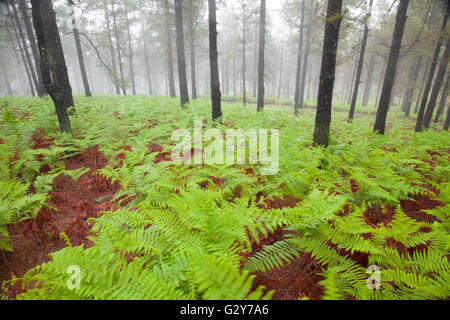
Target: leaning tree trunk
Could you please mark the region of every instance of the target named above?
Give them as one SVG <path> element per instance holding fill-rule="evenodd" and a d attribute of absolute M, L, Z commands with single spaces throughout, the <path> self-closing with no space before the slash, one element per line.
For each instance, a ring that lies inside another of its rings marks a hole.
<path fill-rule="evenodd" d="M 434 121 L 436 124 L 439 120 L 439 119 L 445 108 L 445 107 L 449 92 L 449 86 L 450 76 L 448 76 L 446 82 L 444 86 L 444 91 L 442 92 L 441 99 L 439 105 L 439 107 Z"/>
<path fill-rule="evenodd" d="M 25 29 L 31 49 L 35 63 L 38 83 L 37 92 L 40 97 L 44 96 L 46 94 L 44 86 L 42 77 L 42 73 L 40 69 L 40 61 L 39 54 L 32 28 L 30 18 L 28 12 L 28 7 L 25 2 L 25 0 L 19 0 L 18 2 L 20 11 L 21 11 L 24 23 Z"/>
<path fill-rule="evenodd" d="M 120 87 L 121 85 L 123 95 L 127 95 L 125 84 L 123 66 L 121 54 L 120 37 L 119 31 L 117 26 L 117 22 L 115 10 L 115 4 L 114 0 L 112 2 L 112 10 L 113 22 L 114 32 L 116 40 L 117 46 L 118 62 L 119 66 L 120 78 Z"/>
<path fill-rule="evenodd" d="M 181 106 L 184 107 L 189 101 L 189 100 L 186 71 L 185 54 L 184 41 L 183 18 L 183 0 L 175 0 L 175 20 L 176 34 L 177 56 L 178 68 L 179 80 L 180 94 Z"/>
<path fill-rule="evenodd" d="M 78 28 L 77 29 L 75 14 L 72 1 L 69 1 L 69 5 L 71 10 L 72 22 L 73 31 L 75 42 L 77 53 L 82 79 L 85 92 L 86 97 L 91 97 L 92 95 L 89 85 L 83 54 L 81 44 Z"/>
<path fill-rule="evenodd" d="M 132 88 L 133 95 L 136 95 L 136 88 L 134 75 L 133 56 L 133 52 L 131 40 L 130 25 L 129 26 L 128 11 L 127 0 L 125 0 L 124 3 L 127 32 L 129 51 L 129 61 L 130 73 Z"/>
<path fill-rule="evenodd" d="M 221 122 L 222 118 L 221 103 L 221 96 L 219 76 L 218 60 L 217 37 L 216 5 L 215 0 L 208 0 L 209 18 L 209 45 L 210 61 L 211 83 L 212 116 L 212 120 L 215 121 Z"/>
<path fill-rule="evenodd" d="M 328 0 L 327 12 L 324 36 L 322 59 L 320 76 L 320 80 L 318 96 L 318 103 L 315 122 L 314 138 L 313 139 L 315 145 L 327 147 L 329 142 L 329 136 L 331 120 L 331 114 L 333 91 L 335 76 L 336 60 L 340 26 L 342 18 L 342 0 Z"/>
<path fill-rule="evenodd" d="M 352 121 L 354 117 L 359 88 L 361 80 L 361 76 L 364 62 L 365 50 L 366 48 L 369 31 L 368 25 L 368 21 L 371 15 L 373 3 L 373 0 L 370 0 L 368 8 L 368 12 L 365 18 L 365 24 L 360 52 L 354 86 L 350 109 L 348 117 L 348 121 Z"/>
<path fill-rule="evenodd" d="M 173 60 L 172 37 L 170 18 L 169 1 L 170 0 L 164 0 L 164 6 L 166 21 L 165 20 L 166 26 L 166 41 L 167 59 L 168 73 L 169 91 L 170 97 L 175 97 L 176 95 L 175 90 L 174 73 Z"/>
<path fill-rule="evenodd" d="M 415 128 L 415 132 L 421 132 L 423 129 L 423 119 L 428 98 L 434 76 L 435 70 L 437 66 L 442 44 L 444 39 L 446 27 L 450 13 L 450 1 L 448 1 L 441 29 L 441 32 L 436 45 L 434 54 L 432 62 L 427 81 L 425 87 L 421 102 L 419 107 L 419 111 L 417 119 Z M 430 118 L 431 121 L 431 115 Z"/>
<path fill-rule="evenodd" d="M 33 21 L 39 48 L 40 58 L 40 63 L 43 79 L 46 90 L 54 102 L 60 129 L 63 132 L 73 133 L 67 108 L 74 107 L 74 103 L 66 64 L 58 30 L 55 13 L 52 7 L 50 0 L 31 0 Z"/>
<path fill-rule="evenodd" d="M 114 48 L 112 38 L 112 33 L 110 25 L 110 20 L 108 6 L 108 0 L 104 0 L 104 7 L 105 15 L 107 30 L 108 37 L 109 47 L 111 58 L 112 70 L 112 74 L 111 74 L 113 81 L 116 95 L 120 95 L 120 89 L 117 72 L 117 66 L 115 56 Z"/>
<path fill-rule="evenodd" d="M 266 0 L 261 0 L 260 24 L 259 37 L 259 47 L 258 70 L 258 89 L 257 110 L 258 112 L 263 111 L 264 107 L 264 96 L 265 92 L 264 81 L 264 76 L 265 54 L 265 31 L 266 9 Z"/>
<path fill-rule="evenodd" d="M 409 118 L 414 90 L 416 85 L 418 74 L 419 73 L 423 57 L 422 54 L 418 59 L 417 64 L 416 62 L 415 68 L 412 68 L 409 78 L 410 81 L 406 90 L 405 95 L 403 100 L 402 109 L 404 110 L 406 119 L 407 118 Z"/>
<path fill-rule="evenodd" d="M 23 51 L 25 55 L 26 61 L 28 64 L 29 69 L 31 77 L 33 81 L 34 86 L 39 95 L 40 90 L 38 89 L 39 87 L 39 83 L 37 79 L 30 55 L 27 48 L 28 46 L 25 39 L 22 27 L 20 23 L 20 22 L 17 10 L 14 3 L 12 2 L 11 1 L 11 5 L 13 9 L 13 17 L 18 31 L 18 35 L 22 43 Z M 7 6 L 8 10 L 9 12 L 9 6 Z"/>
<path fill-rule="evenodd" d="M 441 62 L 439 68 L 434 84 L 433 88 L 423 120 L 423 126 L 429 129 L 433 114 L 438 98 L 439 93 L 442 86 L 447 69 L 448 63 L 450 56 L 450 39 L 447 41 L 445 51 Z"/>
<path fill-rule="evenodd" d="M 297 65 L 295 83 L 294 104 L 294 114 L 297 115 L 298 113 L 299 104 L 300 86 L 301 71 L 302 57 L 303 34 L 304 20 L 305 5 L 305 1 L 302 1 L 301 18 L 301 22 L 299 35 L 299 39 L 297 57 Z"/>
<path fill-rule="evenodd" d="M 190 49 L 191 71 L 191 77 L 192 95 L 192 99 L 197 99 L 197 95 L 196 76 L 196 66 L 195 43 L 195 32 L 193 15 L 194 11 L 194 0 L 190 0 L 190 4 L 188 12 L 188 29 Z"/>
<path fill-rule="evenodd" d="M 383 86 L 381 94 L 374 127 L 374 132 L 384 134 L 387 115 L 391 98 L 392 89 L 395 79 L 397 66 L 403 35 L 405 25 L 407 18 L 407 13 L 409 0 L 400 0 L 398 8 L 392 41 L 385 74 Z"/>
<path fill-rule="evenodd" d="M 306 32 L 306 46 L 303 55 L 303 62 L 301 79 L 299 93 L 299 102 L 298 106 L 300 110 L 304 108 L 304 100 L 305 86 L 307 70 L 309 54 L 311 41 L 311 27 L 312 21 L 310 20 L 307 27 Z"/>

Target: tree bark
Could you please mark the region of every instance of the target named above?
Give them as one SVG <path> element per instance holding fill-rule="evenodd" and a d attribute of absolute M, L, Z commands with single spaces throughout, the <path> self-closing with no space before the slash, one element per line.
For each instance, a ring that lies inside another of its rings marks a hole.
<path fill-rule="evenodd" d="M 318 105 L 316 114 L 314 136 L 313 140 L 315 145 L 327 147 L 329 142 L 329 137 L 331 118 L 331 114 L 333 91 L 335 76 L 336 60 L 340 26 L 342 18 L 342 0 L 329 0 L 328 2 L 324 38 L 320 77 L 320 80 L 318 96 Z"/>
<path fill-rule="evenodd" d="M 443 129 L 447 131 L 449 129 L 450 121 L 450 107 L 448 107 L 447 110 L 447 115 L 445 123 Z"/>
<path fill-rule="evenodd" d="M 61 132 L 73 133 L 67 108 L 74 106 L 73 98 L 63 51 L 56 21 L 55 13 L 52 7 L 50 0 L 31 0 L 33 21 L 39 48 L 40 58 L 40 63 L 43 79 L 46 90 L 54 102 Z"/>
<path fill-rule="evenodd" d="M 450 1 L 448 1 L 441 29 L 441 33 L 439 37 L 436 45 L 434 54 L 431 66 L 426 84 L 420 105 L 417 119 L 415 128 L 415 132 L 422 132 L 424 123 L 423 124 L 423 119 L 428 98 L 437 65 L 442 44 L 444 39 L 446 27 L 450 13 Z M 431 121 L 431 115 L 430 118 Z"/>
<path fill-rule="evenodd" d="M 39 54 L 35 39 L 33 32 L 31 23 L 30 18 L 28 12 L 28 7 L 25 2 L 25 0 L 18 0 L 19 8 L 22 14 L 24 22 L 25 29 L 31 49 L 35 63 L 38 83 L 37 90 L 38 96 L 43 97 L 46 93 L 45 88 L 43 83 L 42 74 L 40 67 L 40 61 Z"/>
<path fill-rule="evenodd" d="M 132 91 L 133 95 L 136 95 L 136 87 L 134 74 L 133 57 L 133 51 L 132 47 L 131 38 L 130 28 L 128 16 L 128 9 L 127 0 L 124 0 L 125 15 L 127 31 L 128 42 L 129 50 L 129 60 L 130 74 L 132 87 Z"/>
<path fill-rule="evenodd" d="M 354 86 L 348 119 L 348 121 L 352 121 L 354 117 L 359 88 L 364 61 L 365 53 L 369 31 L 368 25 L 368 21 L 371 15 L 373 3 L 373 0 L 369 0 L 368 12 L 365 19 L 365 23 L 362 41 L 361 45 L 360 52 Z"/>
<path fill-rule="evenodd" d="M 120 88 L 118 79 L 117 66 L 115 56 L 114 48 L 112 38 L 112 34 L 110 24 L 110 20 L 108 6 L 108 0 L 104 0 L 104 9 L 108 36 L 109 46 L 111 58 L 112 70 L 112 77 L 115 89 L 116 95 L 120 95 Z"/>
<path fill-rule="evenodd" d="M 192 99 L 197 99 L 198 95 L 197 96 L 196 73 L 196 65 L 195 42 L 195 38 L 194 17 L 193 19 L 194 13 L 194 0 L 190 0 L 190 4 L 188 12 L 188 29 L 190 49 L 191 71 L 191 77 L 192 95 Z"/>
<path fill-rule="evenodd" d="M 294 103 L 294 115 L 298 115 L 299 102 L 300 96 L 300 89 L 301 71 L 303 44 L 303 37 L 304 19 L 305 5 L 305 1 L 302 1 L 301 18 L 301 22 L 299 34 L 299 39 L 297 57 L 297 65 L 295 82 Z"/>
<path fill-rule="evenodd" d="M 429 58 L 428 60 L 423 73 L 423 77 L 421 82 L 422 84 L 417 94 L 416 104 L 414 109 L 414 113 L 417 114 L 418 112 L 421 100 L 422 94 L 423 93 L 429 69 L 431 65 L 431 61 Z"/>
<path fill-rule="evenodd" d="M 264 107 L 264 97 L 265 93 L 264 78 L 265 54 L 265 32 L 266 10 L 266 0 L 261 0 L 260 17 L 259 43 L 259 47 L 258 70 L 258 89 L 257 110 L 258 112 L 263 111 Z"/>
<path fill-rule="evenodd" d="M 211 84 L 212 115 L 212 120 L 220 122 L 222 121 L 221 98 L 220 84 L 219 77 L 218 59 L 217 40 L 217 32 L 216 9 L 216 5 L 215 0 L 208 0 L 209 18 L 209 46 L 210 62 Z"/>
<path fill-rule="evenodd" d="M 392 42 L 388 60 L 381 94 L 374 127 L 374 132 L 385 134 L 385 129 L 386 119 L 396 74 L 397 65 L 402 41 L 404 29 L 407 18 L 407 13 L 409 0 L 401 0 L 398 7 Z"/>
<path fill-rule="evenodd" d="M 183 19 L 183 7 L 183 0 L 175 0 L 175 18 L 176 36 L 177 54 L 178 68 L 179 80 L 180 94 L 181 106 L 184 107 L 189 101 L 188 89 L 187 84 L 186 68 L 185 57 L 184 40 Z"/>
<path fill-rule="evenodd" d="M 120 78 L 120 86 L 122 89 L 123 96 L 127 94 L 125 85 L 125 81 L 123 67 L 121 52 L 120 40 L 120 36 L 119 31 L 117 27 L 117 22 L 115 10 L 115 2 L 116 1 L 112 0 L 112 9 L 113 23 L 115 38 L 116 38 L 117 48 L 118 59 Z"/>
<path fill-rule="evenodd" d="M 449 86 L 450 76 L 448 76 L 445 84 L 444 89 L 442 93 L 441 98 L 439 105 L 439 107 L 434 121 L 436 124 L 439 120 L 439 119 L 445 108 L 445 107 L 449 92 Z"/>
<path fill-rule="evenodd" d="M 175 97 L 176 95 L 175 90 L 174 73 L 173 60 L 172 37 L 170 18 L 169 0 L 164 0 L 164 7 L 166 19 L 166 38 L 167 56 L 168 76 L 169 88 L 169 92 L 171 97 Z"/>

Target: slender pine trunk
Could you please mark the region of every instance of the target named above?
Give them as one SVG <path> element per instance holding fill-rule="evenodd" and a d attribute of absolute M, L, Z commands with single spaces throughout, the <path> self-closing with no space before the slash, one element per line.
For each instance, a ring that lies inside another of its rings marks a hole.
<path fill-rule="evenodd" d="M 117 70 L 117 66 L 115 56 L 114 47 L 112 39 L 112 33 L 110 25 L 110 19 L 108 5 L 108 0 L 104 0 L 104 10 L 106 22 L 108 39 L 110 53 L 111 59 L 111 77 L 113 81 L 116 95 L 120 95 L 120 89 Z"/>
<path fill-rule="evenodd" d="M 176 38 L 177 54 L 178 70 L 179 80 L 180 94 L 181 106 L 184 107 L 189 101 L 188 89 L 187 84 L 186 68 L 185 57 L 184 40 L 183 19 L 183 0 L 175 0 L 175 16 Z"/>
<path fill-rule="evenodd" d="M 295 81 L 294 104 L 294 115 L 298 115 L 299 102 L 300 96 L 300 91 L 301 69 L 302 59 L 303 47 L 302 49 L 303 43 L 303 37 L 304 19 L 305 5 L 305 1 L 302 1 L 301 14 L 301 23 L 299 33 L 298 51 L 297 54 L 297 65 Z"/>
<path fill-rule="evenodd" d="M 442 93 L 440 101 L 439 106 L 434 122 L 437 123 L 445 108 L 445 107 L 449 92 L 449 86 L 450 76 L 448 76 L 446 82 L 444 86 L 444 89 Z"/>
<path fill-rule="evenodd" d="M 260 17 L 259 47 L 258 70 L 258 89 L 257 110 L 258 112 L 263 111 L 264 107 L 264 97 L 265 93 L 264 78 L 265 54 L 265 32 L 266 10 L 266 0 L 261 0 Z"/>
<path fill-rule="evenodd" d="M 134 74 L 133 57 L 134 53 L 133 52 L 131 36 L 130 29 L 130 25 L 128 17 L 128 8 L 127 1 L 129 0 L 124 0 L 125 16 L 127 32 L 128 43 L 129 49 L 129 61 L 130 75 L 132 87 L 132 91 L 133 95 L 136 95 L 136 89 L 135 78 Z"/>
<path fill-rule="evenodd" d="M 221 98 L 220 84 L 219 77 L 218 59 L 217 40 L 217 32 L 216 9 L 216 5 L 215 0 L 208 0 L 209 24 L 209 43 L 210 63 L 211 85 L 212 114 L 212 120 L 220 122 L 222 121 Z"/>

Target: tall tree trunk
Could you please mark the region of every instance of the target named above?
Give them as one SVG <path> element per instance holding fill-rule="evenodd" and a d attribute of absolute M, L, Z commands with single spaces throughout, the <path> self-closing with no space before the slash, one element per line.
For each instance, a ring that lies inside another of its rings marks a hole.
<path fill-rule="evenodd" d="M 444 81 L 445 74 L 446 74 L 448 63 L 450 56 L 450 39 L 447 41 L 445 51 L 441 61 L 437 75 L 434 84 L 433 88 L 423 120 L 423 126 L 428 129 L 430 125 L 435 107 L 437 103 L 439 93 Z"/>
<path fill-rule="evenodd" d="M 210 62 L 211 84 L 212 115 L 212 120 L 215 121 L 221 122 L 222 118 L 221 101 L 221 96 L 219 76 L 218 60 L 217 39 L 217 32 L 216 9 L 216 5 L 215 0 L 208 0 L 209 22 L 209 44 Z"/>
<path fill-rule="evenodd" d="M 243 48 L 242 65 L 242 74 L 243 94 L 243 105 L 246 106 L 247 102 L 246 81 L 246 26 L 245 7 L 244 3 L 242 3 L 242 7 L 243 25 L 243 40 L 242 44 Z"/>
<path fill-rule="evenodd" d="M 108 0 L 104 0 L 104 9 L 106 22 L 108 38 L 110 54 L 111 55 L 112 73 L 112 77 L 115 89 L 115 91 L 116 95 L 120 95 L 120 88 L 118 79 L 117 66 L 115 56 L 114 47 L 112 39 L 112 33 L 110 25 L 110 21 L 108 5 Z"/>
<path fill-rule="evenodd" d="M 72 23 L 73 31 L 75 42 L 80 69 L 84 88 L 85 94 L 87 97 L 91 97 L 92 95 L 89 85 L 86 70 L 83 54 L 81 44 L 79 33 L 78 29 L 76 25 L 76 20 L 75 13 L 73 7 L 73 3 L 70 1 L 68 1 L 70 9 L 71 9 Z"/>
<path fill-rule="evenodd" d="M 255 26 L 259 23 L 256 22 L 255 25 L 254 45 L 254 56 L 253 63 L 254 61 L 253 72 L 253 96 L 256 97 L 257 97 L 258 93 L 257 93 L 258 69 L 258 58 L 257 60 L 258 54 L 258 40 L 257 42 L 258 36 L 258 28 Z"/>
<path fill-rule="evenodd" d="M 153 89 L 151 77 L 150 68 L 148 58 L 148 53 L 145 28 L 145 23 L 144 19 L 141 20 L 142 28 L 142 34 L 144 53 L 144 59 L 146 71 L 147 83 L 147 87 L 148 87 L 147 91 L 149 95 L 153 95 Z"/>
<path fill-rule="evenodd" d="M 2 64 L 0 62 L 0 70 L 4 79 L 4 80 L 7 90 L 8 95 L 13 95 L 13 91 L 12 91 L 10 83 L 6 70 L 4 69 Z"/>
<path fill-rule="evenodd" d="M 311 38 L 311 22 L 312 24 L 311 18 L 306 29 L 306 46 L 303 55 L 303 62 L 301 80 L 300 84 L 299 97 L 299 106 L 298 104 L 299 109 L 303 109 L 304 107 L 304 99 L 305 87 L 306 77 L 308 66 L 308 61 L 310 48 Z"/>
<path fill-rule="evenodd" d="M 449 92 L 449 86 L 450 76 L 448 76 L 446 82 L 444 86 L 444 89 L 442 93 L 440 101 L 439 106 L 434 122 L 436 123 L 440 120 L 439 119 L 445 108 L 445 107 Z"/>
<path fill-rule="evenodd" d="M 28 64 L 30 74 L 33 81 L 34 86 L 39 96 L 39 83 L 37 79 L 30 55 L 27 48 L 27 44 L 19 18 L 17 10 L 15 5 L 14 2 L 10 2 L 13 9 L 13 16 L 17 27 L 18 33 L 19 38 L 22 43 L 23 52 L 24 52 L 26 60 Z M 7 6 L 9 12 L 9 7 L 7 4 Z"/>
<path fill-rule="evenodd" d="M 44 96 L 46 93 L 44 86 L 42 77 L 42 73 L 40 69 L 40 61 L 39 54 L 32 28 L 32 27 L 28 11 L 28 7 L 24 0 L 18 0 L 19 8 L 22 14 L 23 19 L 26 33 L 28 38 L 35 63 L 38 83 L 37 92 L 40 97 Z"/>
<path fill-rule="evenodd" d="M 197 96 L 196 73 L 196 65 L 195 42 L 195 38 L 194 17 L 193 19 L 195 6 L 194 0 L 190 0 L 188 14 L 188 29 L 190 49 L 191 73 L 192 98 L 193 99 L 197 99 L 198 95 Z"/>
<path fill-rule="evenodd" d="M 283 75 L 283 71 L 284 47 L 284 33 L 283 35 L 281 47 L 280 68 L 279 75 L 279 82 L 277 95 L 277 99 L 280 99 L 281 97 L 281 92 Z"/>
<path fill-rule="evenodd" d="M 117 26 L 117 22 L 115 8 L 115 0 L 113 0 L 112 3 L 112 8 L 113 24 L 117 47 L 118 60 L 120 77 L 120 86 L 122 89 L 123 96 L 127 94 L 126 90 L 124 74 L 123 67 L 121 52 L 120 37 L 119 31 Z"/>
<path fill-rule="evenodd" d="M 127 31 L 128 42 L 129 50 L 129 60 L 130 74 L 132 87 L 132 91 L 133 95 L 136 95 L 136 87 L 134 74 L 133 57 L 133 52 L 131 39 L 130 26 L 128 16 L 128 8 L 127 1 L 129 0 L 124 0 L 125 15 Z"/>
<path fill-rule="evenodd" d="M 175 0 L 175 16 L 176 38 L 177 52 L 178 70 L 179 78 L 180 94 L 181 106 L 184 107 L 189 101 L 188 89 L 187 84 L 186 68 L 185 57 L 184 40 L 183 17 L 183 0 Z"/>
<path fill-rule="evenodd" d="M 414 110 L 414 113 L 417 114 L 419 109 L 420 104 L 422 95 L 423 94 L 426 81 L 430 66 L 431 66 L 431 61 L 429 58 L 428 60 L 423 73 L 423 77 L 421 83 L 422 84 L 417 94 L 417 98 L 416 103 Z"/>
<path fill-rule="evenodd" d="M 314 136 L 313 140 L 315 145 L 327 147 L 329 142 L 329 138 L 331 119 L 331 114 L 333 91 L 335 76 L 336 60 L 340 26 L 342 18 L 342 0 L 328 0 L 327 12 L 324 36 L 322 59 L 320 76 L 320 80 L 318 96 L 318 105 L 316 114 Z"/>
<path fill-rule="evenodd" d="M 348 104 L 350 105 L 352 97 L 353 88 L 355 80 L 357 69 L 358 63 L 357 59 L 354 64 L 354 65 L 351 82 L 349 88 L 347 100 Z"/>
<path fill-rule="evenodd" d="M 169 92 L 171 97 L 175 97 L 176 95 L 175 90 L 174 73 L 173 60 L 172 37 L 171 26 L 170 15 L 169 0 L 164 0 L 164 7 L 166 19 L 166 36 L 167 58 L 168 76 L 169 88 Z"/>
<path fill-rule="evenodd" d="M 443 129 L 446 130 L 450 129 L 449 128 L 450 122 L 450 105 L 447 109 L 447 114 L 446 121 L 445 121 Z"/>
<path fill-rule="evenodd" d="M 259 47 L 258 70 L 258 89 L 257 110 L 258 112 L 263 111 L 264 107 L 264 97 L 265 93 L 264 78 L 265 54 L 265 32 L 266 10 L 266 0 L 261 0 L 260 17 L 259 43 Z"/>
<path fill-rule="evenodd" d="M 416 124 L 415 128 L 415 132 L 421 132 L 423 129 L 423 119 L 428 98 L 429 93 L 431 89 L 432 83 L 434 77 L 435 69 L 436 69 L 442 44 L 444 39 L 446 27 L 450 13 L 450 1 L 448 1 L 447 4 L 441 29 L 441 33 L 438 39 L 435 50 L 431 66 L 425 88 L 420 105 Z M 431 114 L 429 120 L 431 120 Z"/>
<path fill-rule="evenodd" d="M 64 132 L 73 133 L 67 108 L 74 106 L 73 98 L 63 51 L 56 21 L 55 13 L 52 7 L 50 0 L 31 0 L 33 21 L 39 48 L 40 58 L 40 63 L 43 79 L 46 90 L 54 102 L 59 124 L 60 130 Z"/>
<path fill-rule="evenodd" d="M 294 105 L 294 114 L 297 115 L 298 113 L 300 94 L 301 69 L 303 48 L 302 49 L 303 43 L 303 37 L 304 19 L 305 5 L 305 1 L 302 1 L 301 18 L 301 23 L 299 33 L 298 51 L 297 54 L 297 65 L 295 81 Z"/>
<path fill-rule="evenodd" d="M 409 77 L 410 82 L 409 83 L 405 93 L 402 105 L 402 109 L 403 109 L 405 113 L 405 117 L 409 118 L 410 114 L 411 107 L 412 101 L 413 96 L 417 80 L 418 75 L 421 65 L 423 57 L 422 54 L 418 59 L 417 64 L 416 62 L 415 68 L 412 68 L 411 73 Z"/>
<path fill-rule="evenodd" d="M 361 77 L 364 61 L 365 52 L 369 31 L 368 25 L 368 21 L 371 16 L 372 8 L 373 4 L 373 0 L 369 0 L 368 12 L 365 19 L 365 24 L 360 52 L 354 86 L 353 92 L 348 119 L 349 121 L 353 120 L 355 111 L 358 94 L 360 82 L 361 82 Z"/>
<path fill-rule="evenodd" d="M 362 106 L 367 106 L 369 101 L 372 83 L 373 74 L 375 65 L 375 55 L 373 54 L 372 53 L 371 58 L 369 64 L 369 68 L 368 72 L 367 79 L 364 91 L 363 100 Z"/>
<path fill-rule="evenodd" d="M 407 12 L 409 0 L 401 0 L 398 7 L 392 42 L 388 60 L 381 94 L 374 127 L 374 131 L 384 135 L 385 131 L 385 127 L 387 114 L 391 97 L 392 90 L 395 79 L 398 60 L 400 52 L 404 29 L 407 18 Z"/>

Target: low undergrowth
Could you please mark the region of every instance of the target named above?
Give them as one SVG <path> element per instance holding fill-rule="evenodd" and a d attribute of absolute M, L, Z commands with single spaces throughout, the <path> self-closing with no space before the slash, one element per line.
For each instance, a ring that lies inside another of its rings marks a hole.
<path fill-rule="evenodd" d="M 296 118 L 287 107 L 268 106 L 263 113 L 256 113 L 253 107 L 243 107 L 240 103 L 224 105 L 224 121 L 222 126 L 210 123 L 210 102 L 200 99 L 181 112 L 176 99 L 143 96 L 123 97 L 100 95 L 92 99 L 76 97 L 77 110 L 72 119 L 75 138 L 59 134 L 52 104 L 48 99 L 20 98 L 0 98 L 0 250 L 14 250 L 8 229 L 34 219 L 43 209 L 58 214 L 54 209 L 55 192 L 61 179 L 70 179 L 71 183 L 103 179 L 109 183 L 108 198 L 87 188 L 79 191 L 97 205 L 86 221 L 89 225 L 89 242 L 77 240 L 77 236 L 60 230 L 65 247 L 50 254 L 52 260 L 34 267 L 25 274 L 4 283 L 5 297 L 21 299 L 300 299 L 445 299 L 450 296 L 448 251 L 450 190 L 449 177 L 450 133 L 430 131 L 415 135 L 408 120 L 389 119 L 387 136 L 376 135 L 371 132 L 373 119 L 367 116 L 347 124 L 345 112 L 333 114 L 331 145 L 327 149 L 311 147 L 315 111 L 306 109 Z M 205 129 L 214 127 L 225 133 L 227 128 L 280 130 L 280 171 L 274 176 L 262 176 L 260 165 L 175 165 L 170 160 L 172 131 L 177 128 L 192 130 L 195 120 L 201 120 Z M 79 266 L 80 286 L 76 290 L 67 285 L 69 266 Z M 83 161 L 92 152 L 102 154 L 102 163 Z M 13 285 L 21 287 L 13 296 L 7 292 Z M 73 212 L 79 215 L 87 208 L 80 207 Z M 368 269 L 380 271 L 376 275 L 367 273 Z"/>

